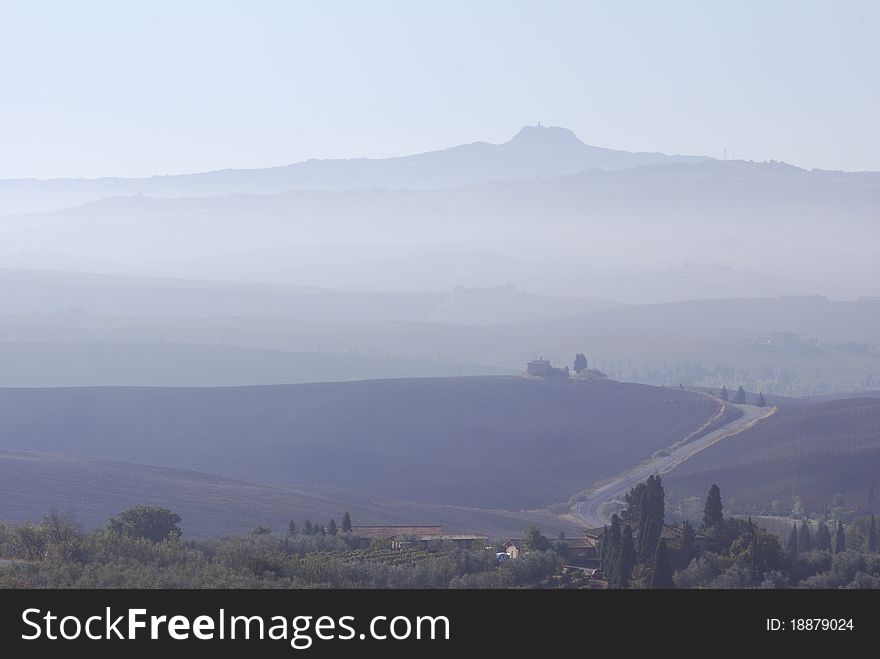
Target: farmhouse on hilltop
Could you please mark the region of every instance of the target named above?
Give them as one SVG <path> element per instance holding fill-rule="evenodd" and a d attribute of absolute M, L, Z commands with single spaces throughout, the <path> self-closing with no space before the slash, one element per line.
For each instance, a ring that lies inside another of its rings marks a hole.
<path fill-rule="evenodd" d="M 532 376 L 539 377 L 569 377 L 569 370 L 567 366 L 563 369 L 552 367 L 550 361 L 540 358 L 527 363 L 527 373 Z"/>

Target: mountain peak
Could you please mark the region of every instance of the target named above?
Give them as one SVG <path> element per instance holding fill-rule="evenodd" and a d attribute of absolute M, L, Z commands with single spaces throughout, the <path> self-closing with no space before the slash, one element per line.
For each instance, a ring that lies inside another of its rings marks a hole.
<path fill-rule="evenodd" d="M 564 147 L 581 147 L 586 146 L 572 130 L 563 127 L 545 126 L 539 122 L 538 124 L 525 126 L 506 144 L 518 146 L 550 146 L 555 148 Z"/>

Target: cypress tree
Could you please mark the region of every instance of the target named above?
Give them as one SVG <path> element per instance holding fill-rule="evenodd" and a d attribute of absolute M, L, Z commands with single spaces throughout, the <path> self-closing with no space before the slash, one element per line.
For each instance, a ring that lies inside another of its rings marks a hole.
<path fill-rule="evenodd" d="M 726 386 L 723 386 L 720 393 L 720 399 L 724 401 L 729 401 L 729 394 L 727 389 Z"/>
<path fill-rule="evenodd" d="M 626 509 L 621 512 L 621 519 L 623 523 L 627 523 L 632 525 L 640 523 L 641 517 L 641 505 L 642 499 L 647 489 L 646 483 L 640 482 L 629 491 L 625 496 L 625 501 L 627 505 Z"/>
<path fill-rule="evenodd" d="M 628 524 L 624 527 L 617 564 L 617 571 L 616 587 L 624 589 L 629 587 L 631 575 L 636 562 L 636 556 L 635 547 L 633 539 L 632 529 Z"/>
<path fill-rule="evenodd" d="M 606 523 L 600 542 L 599 550 L 600 552 L 600 570 L 607 574 L 609 569 L 608 548 L 610 540 L 609 535 L 609 528 Z"/>
<path fill-rule="evenodd" d="M 288 535 L 295 535 L 297 531 L 295 521 L 291 519 L 289 522 L 288 527 Z"/>
<path fill-rule="evenodd" d="M 756 406 L 759 407 L 766 407 L 766 400 L 763 394 L 764 393 L 759 393 L 756 402 Z"/>
<path fill-rule="evenodd" d="M 750 549 L 751 569 L 753 576 L 758 576 L 759 572 L 759 540 L 756 526 L 755 526 L 750 517 L 749 516 L 748 521 L 750 533 Z"/>
<path fill-rule="evenodd" d="M 330 535 L 333 536 L 337 535 L 338 529 L 336 524 L 335 519 L 331 518 L 328 525 L 327 530 Z"/>
<path fill-rule="evenodd" d="M 313 526 L 310 520 L 306 520 L 305 524 L 304 525 L 304 532 L 306 535 L 310 535 L 314 534 Z"/>
<path fill-rule="evenodd" d="M 846 550 L 846 546 L 844 529 L 842 523 L 838 521 L 837 525 L 835 541 L 834 546 L 834 554 L 840 553 Z"/>
<path fill-rule="evenodd" d="M 651 589 L 669 589 L 674 588 L 673 576 L 673 572 L 665 539 L 661 538 L 657 544 L 657 548 L 654 555 L 652 565 L 650 585 Z"/>
<path fill-rule="evenodd" d="M 869 552 L 876 553 L 877 551 L 877 535 L 875 521 L 875 516 L 876 515 L 872 514 L 870 523 L 868 539 L 868 548 Z"/>
<path fill-rule="evenodd" d="M 824 551 L 832 551 L 832 540 L 830 532 L 827 525 L 824 521 L 820 521 L 818 527 L 816 535 L 816 540 L 815 544 L 817 549 Z"/>
<path fill-rule="evenodd" d="M 611 520 L 611 538 L 610 549 L 614 555 L 619 549 L 622 538 L 621 523 L 619 515 L 613 514 Z"/>
<path fill-rule="evenodd" d="M 622 536 L 620 522 L 620 518 L 614 513 L 611 520 L 610 539 L 607 552 L 606 559 L 608 566 L 606 572 L 606 576 L 611 587 L 616 587 L 619 582 L 619 557 L 622 540 Z"/>
<path fill-rule="evenodd" d="M 796 524 L 793 523 L 791 531 L 789 535 L 787 546 L 787 551 L 790 559 L 792 560 L 796 558 L 798 554 L 798 533 Z"/>
<path fill-rule="evenodd" d="M 723 523 L 723 508 L 721 500 L 720 490 L 717 484 L 713 484 L 710 488 L 706 501 L 704 511 L 703 528 L 719 528 Z"/>
<path fill-rule="evenodd" d="M 651 524 L 648 496 L 648 491 L 647 487 L 641 491 L 641 498 L 638 509 L 639 511 L 638 528 L 638 532 L 636 540 L 636 552 L 640 561 L 644 560 L 647 541 L 648 530 Z"/>
<path fill-rule="evenodd" d="M 693 527 L 688 520 L 684 520 L 681 525 L 681 549 L 684 561 L 687 563 L 696 555 L 695 537 L 695 532 Z"/>
<path fill-rule="evenodd" d="M 351 518 L 349 512 L 345 510 L 342 520 L 342 528 L 343 532 L 348 533 L 352 532 L 352 527 Z"/>
<path fill-rule="evenodd" d="M 800 553 L 805 553 L 812 550 L 812 537 L 811 530 L 806 518 L 803 518 L 801 524 L 798 535 L 798 548 Z"/>
<path fill-rule="evenodd" d="M 741 384 L 738 388 L 736 393 L 734 397 L 734 403 L 741 404 L 746 404 L 746 392 Z"/>
<path fill-rule="evenodd" d="M 638 534 L 636 546 L 638 561 L 646 565 L 650 564 L 656 551 L 657 544 L 661 536 L 665 517 L 665 495 L 660 476 L 650 475 L 641 491 L 641 495 L 638 507 L 639 514 L 638 523 Z M 631 491 L 635 494 L 637 490 L 635 488 Z"/>

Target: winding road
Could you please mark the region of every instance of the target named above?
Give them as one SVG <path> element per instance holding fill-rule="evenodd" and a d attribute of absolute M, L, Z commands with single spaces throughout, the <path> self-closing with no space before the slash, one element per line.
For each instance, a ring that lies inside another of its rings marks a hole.
<path fill-rule="evenodd" d="M 636 484 L 647 479 L 650 474 L 662 474 L 668 472 L 695 454 L 722 440 L 737 434 L 751 427 L 775 413 L 776 407 L 763 408 L 747 405 L 726 404 L 743 410 L 743 416 L 711 432 L 699 439 L 676 448 L 668 449 L 668 455 L 658 456 L 608 481 L 603 482 L 589 492 L 587 498 L 577 506 L 577 514 L 590 528 L 602 527 L 607 522 L 599 515 L 599 508 L 606 502 L 617 500 Z"/>

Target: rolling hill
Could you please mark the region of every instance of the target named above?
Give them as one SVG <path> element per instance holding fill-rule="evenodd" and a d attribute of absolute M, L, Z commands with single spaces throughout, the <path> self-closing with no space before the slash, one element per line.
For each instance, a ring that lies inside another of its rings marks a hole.
<path fill-rule="evenodd" d="M 625 274 L 661 270 L 675 264 L 718 261 L 756 275 L 737 285 L 735 274 L 711 278 L 697 286 L 679 281 L 675 286 L 687 294 L 736 295 L 760 293 L 762 276 L 771 292 L 818 293 L 838 296 L 877 295 L 878 269 L 872 246 L 879 240 L 880 185 L 874 178 L 799 169 L 778 163 L 707 161 L 694 164 L 663 164 L 610 171 L 590 170 L 562 176 L 496 181 L 442 189 L 293 190 L 271 194 L 228 194 L 210 197 L 113 197 L 50 212 L 9 215 L 0 218 L 0 258 L 10 267 L 101 271 L 205 279 L 244 279 L 333 288 L 393 290 L 450 290 L 455 286 L 490 286 L 510 282 L 524 289 L 578 297 L 632 301 L 669 300 L 669 293 L 646 277 L 646 293 Z"/>
<path fill-rule="evenodd" d="M 769 511 L 774 500 L 781 501 L 785 510 L 790 510 L 795 496 L 800 496 L 808 512 L 823 512 L 836 493 L 842 494 L 847 505 L 861 511 L 873 510 L 877 503 L 869 500 L 871 492 L 880 481 L 880 399 L 872 398 L 855 398 L 798 406 L 787 406 L 759 425 L 702 451 L 664 477 L 664 486 L 673 497 L 704 496 L 712 483 L 718 484 L 724 498 L 758 511 Z"/>
<path fill-rule="evenodd" d="M 450 532 L 483 532 L 495 537 L 517 537 L 529 523 L 539 524 L 545 533 L 554 535 L 570 526 L 567 522 L 547 512 L 516 513 L 404 502 L 331 488 L 279 488 L 212 476 L 194 471 L 119 462 L 73 455 L 41 453 L 0 449 L 0 521 L 36 521 L 52 510 L 69 514 L 86 528 L 101 527 L 109 517 L 128 507 L 141 504 L 167 507 L 183 517 L 182 527 L 186 537 L 211 537 L 248 532 L 260 524 L 283 532 L 292 518 L 300 527 L 306 520 L 327 522 L 331 517 L 340 522 L 343 511 L 348 510 L 358 525 L 400 524 L 441 524 Z"/>
<path fill-rule="evenodd" d="M 149 343 L 131 342 L 0 342 L 0 387 L 149 386 L 186 387 L 205 387 L 324 382 L 396 378 L 469 376 L 482 375 L 513 375 L 517 370 L 443 360 L 407 359 L 356 353 L 300 353 L 212 344 L 175 343 L 170 341 Z"/>
<path fill-rule="evenodd" d="M 193 389 L 171 388 L 133 388 L 0 389 L 0 446 L 13 449 L 68 454 L 201 471 L 223 477 L 274 485 L 336 487 L 404 501 L 511 510 L 538 508 L 566 499 L 596 480 L 618 473 L 701 426 L 717 409 L 717 403 L 699 394 L 616 382 L 546 381 L 516 377 L 476 377 L 384 380 L 280 386 Z"/>
<path fill-rule="evenodd" d="M 75 272 L 35 271 L 0 269 L 0 314 L 17 314 L 39 312 L 165 318 L 253 317 L 352 322 L 367 320 L 374 322 L 412 322 L 429 321 L 463 325 L 496 326 L 525 322 L 552 321 L 612 307 L 613 303 L 590 299 L 526 294 L 509 285 L 482 289 L 461 287 L 447 292 L 394 292 L 355 290 L 338 290 L 254 283 L 104 275 Z"/>
<path fill-rule="evenodd" d="M 744 386 L 751 391 L 790 396 L 829 394 L 852 396 L 853 392 L 875 388 L 880 376 L 880 300 L 833 301 L 819 296 L 692 301 L 657 305 L 627 306 L 577 314 L 577 301 L 490 290 L 453 291 L 426 321 L 322 320 L 275 317 L 128 317 L 87 313 L 39 313 L 0 315 L 0 343 L 69 343 L 196 344 L 337 356 L 345 366 L 331 377 L 320 376 L 320 361 L 307 371 L 322 380 L 367 376 L 490 374 L 484 367 L 519 373 L 524 360 L 542 355 L 560 363 L 569 363 L 576 352 L 584 352 L 596 366 L 618 380 L 712 388 Z M 6 384 L 84 385 L 100 382 L 90 377 L 94 366 L 85 362 L 81 379 L 60 373 L 56 379 L 0 378 Z M 345 355 L 381 358 L 374 369 L 352 369 Z M 154 383 L 185 385 L 222 383 L 199 380 L 197 374 L 175 380 L 170 374 Z M 390 369 L 394 360 L 428 362 L 414 370 Z M 227 385 L 285 381 L 270 371 L 270 379 L 226 381 Z M 27 374 L 27 367 L 10 346 L 4 353 Z M 265 361 L 255 352 L 254 369 L 265 373 Z M 147 384 L 151 382 L 128 377 L 126 384 Z M 533 322 L 513 322 L 531 314 Z M 547 315 L 570 313 L 552 320 Z M 243 363 L 244 352 L 233 363 Z"/>

